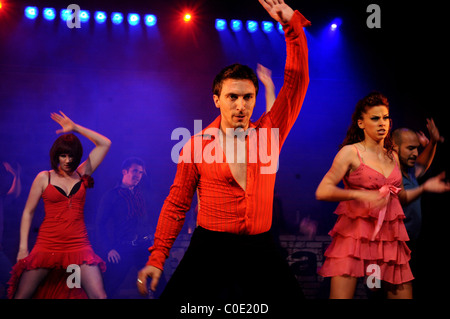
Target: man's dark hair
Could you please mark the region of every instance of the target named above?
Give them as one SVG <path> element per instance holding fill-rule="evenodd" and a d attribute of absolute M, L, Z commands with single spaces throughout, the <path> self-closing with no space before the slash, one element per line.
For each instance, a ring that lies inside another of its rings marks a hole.
<path fill-rule="evenodd" d="M 146 173 L 145 166 L 145 164 L 143 160 L 137 157 L 129 157 L 123 161 L 121 169 L 124 170 L 124 169 L 127 170 L 134 164 L 138 165 L 143 167 L 145 173 Z"/>
<path fill-rule="evenodd" d="M 213 82 L 212 91 L 214 95 L 220 96 L 222 88 L 223 81 L 227 79 L 249 80 L 253 82 L 256 90 L 256 94 L 258 93 L 259 87 L 258 79 L 254 71 L 248 66 L 236 63 L 226 67 L 219 72 L 216 76 Z"/>

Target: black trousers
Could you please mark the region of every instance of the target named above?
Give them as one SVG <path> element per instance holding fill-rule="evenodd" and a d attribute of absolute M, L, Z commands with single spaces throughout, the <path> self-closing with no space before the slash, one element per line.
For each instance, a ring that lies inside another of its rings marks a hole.
<path fill-rule="evenodd" d="M 128 244 L 118 245 L 116 249 L 120 255 L 120 261 L 117 263 L 112 263 L 107 261 L 106 271 L 103 276 L 105 290 L 109 299 L 126 298 L 143 299 L 148 298 L 148 296 L 144 297 L 139 294 L 136 288 L 136 281 L 135 276 L 128 277 L 127 275 L 132 268 L 137 272 L 144 266 L 148 259 L 148 248 L 149 244 L 142 244 L 137 246 L 133 246 Z M 162 276 L 158 285 L 157 291 L 154 293 L 154 297 L 158 298 L 166 284 L 164 276 Z M 122 285 L 134 292 L 127 296 L 122 296 L 118 295 L 119 289 Z M 124 281 L 129 278 L 129 283 Z"/>
<path fill-rule="evenodd" d="M 238 235 L 229 233 L 210 231 L 198 226 L 193 234 L 190 244 L 185 254 L 160 297 L 161 300 L 182 302 L 219 303 L 240 301 L 244 302 L 298 304 L 304 297 L 298 282 L 285 260 L 281 257 L 270 232 L 256 235 Z"/>

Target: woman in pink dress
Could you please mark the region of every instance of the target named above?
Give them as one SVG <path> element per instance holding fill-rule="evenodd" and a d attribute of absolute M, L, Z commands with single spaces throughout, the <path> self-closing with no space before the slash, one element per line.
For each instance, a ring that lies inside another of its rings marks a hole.
<path fill-rule="evenodd" d="M 391 121 L 389 117 L 389 103 L 384 95 L 374 92 L 358 102 L 346 137 L 330 168 L 316 190 L 317 200 L 340 201 L 335 212 L 339 218 L 330 233 L 332 242 L 325 253 L 326 259 L 318 274 L 331 278 L 330 298 L 335 299 L 353 298 L 358 277 L 370 276 L 370 288 L 376 287 L 382 282 L 387 291 L 387 298 L 412 299 L 412 286 L 411 282 L 414 278 L 409 266 L 410 251 L 405 242 L 409 240 L 403 221 L 404 216 L 401 204 L 406 204 L 418 197 L 423 191 L 436 192 L 450 191 L 450 183 L 444 183 L 444 174 L 431 178 L 416 189 L 404 190 L 397 154 L 393 150 L 393 145 L 390 138 Z M 337 186 L 343 179 L 344 189 Z"/>
<path fill-rule="evenodd" d="M 78 138 L 73 134 L 63 134 L 54 143 L 50 152 L 50 158 L 53 170 L 40 172 L 33 181 L 21 220 L 19 250 L 16 264 L 13 268 L 9 284 L 8 297 L 20 299 L 27 298 L 86 298 L 106 298 L 101 272 L 105 270 L 105 262 L 95 254 L 89 242 L 83 216 L 86 191 L 87 187 L 92 187 L 93 181 L 90 176 L 103 160 L 109 149 L 111 144 L 110 140 L 100 134 L 75 123 L 60 111 L 60 114 L 52 113 L 51 118 L 62 126 L 56 133 L 77 132 L 92 141 L 95 145 L 86 160 L 80 164 L 82 155 L 82 146 Z M 28 236 L 34 212 L 41 197 L 44 201 L 45 217 L 40 227 L 35 245 L 29 254 L 28 247 Z M 67 274 L 66 270 L 69 265 L 78 265 L 80 276 L 81 289 L 70 289 L 66 282 Z"/>

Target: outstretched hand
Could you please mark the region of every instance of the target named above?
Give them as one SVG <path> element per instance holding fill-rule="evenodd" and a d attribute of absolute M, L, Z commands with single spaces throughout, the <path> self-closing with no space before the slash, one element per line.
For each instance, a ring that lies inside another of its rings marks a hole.
<path fill-rule="evenodd" d="M 430 135 L 430 140 L 436 142 L 441 141 L 439 142 L 444 142 L 444 137 L 440 135 L 439 131 L 433 119 L 431 118 L 432 119 L 427 119 L 427 124 L 426 124 L 428 131 Z"/>
<path fill-rule="evenodd" d="M 271 70 L 258 63 L 257 66 L 256 72 L 259 79 L 263 84 L 266 87 L 274 87 L 274 84 L 272 78 L 272 74 Z"/>
<path fill-rule="evenodd" d="M 61 111 L 60 110 L 60 114 L 56 113 L 51 113 L 51 118 L 56 122 L 61 125 L 62 128 L 57 130 L 56 131 L 57 134 L 61 133 L 65 133 L 73 131 L 75 128 L 76 124 Z"/>
<path fill-rule="evenodd" d="M 7 162 L 3 162 L 3 164 L 6 170 L 7 171 L 13 175 L 14 177 L 19 176 L 20 176 L 21 171 L 21 167 L 20 164 L 17 163 L 17 167 L 18 168 L 14 169 L 11 164 Z"/>
<path fill-rule="evenodd" d="M 291 8 L 286 4 L 285 4 L 284 0 L 259 0 L 262 6 L 263 6 L 273 19 L 280 23 L 285 24 L 290 21 L 294 13 L 293 9 Z"/>
<path fill-rule="evenodd" d="M 424 186 L 424 190 L 428 192 L 438 193 L 442 193 L 450 191 L 450 182 L 446 182 L 445 179 L 445 170 L 438 175 L 428 179 L 423 185 Z"/>
<path fill-rule="evenodd" d="M 416 134 L 420 144 L 422 147 L 426 147 L 430 141 L 429 140 L 426 136 L 422 131 L 418 131 L 417 133 L 416 131 Z"/>

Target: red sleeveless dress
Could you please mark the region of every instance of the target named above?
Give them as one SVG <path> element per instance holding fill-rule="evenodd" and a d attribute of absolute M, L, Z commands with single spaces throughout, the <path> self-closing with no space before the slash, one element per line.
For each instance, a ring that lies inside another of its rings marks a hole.
<path fill-rule="evenodd" d="M 33 297 L 40 299 L 67 299 L 88 298 L 82 288 L 69 288 L 66 281 L 73 271 L 66 272 L 67 267 L 72 264 L 80 265 L 85 264 L 99 266 L 103 273 L 106 269 L 105 262 L 95 254 L 89 241 L 86 227 L 84 221 L 84 209 L 87 181 L 84 177 L 74 187 L 69 196 L 65 195 L 63 190 L 59 190 L 50 183 L 50 172 L 49 175 L 49 183 L 42 195 L 44 203 L 45 217 L 40 227 L 35 245 L 29 255 L 25 258 L 20 260 L 13 266 L 11 278 L 9 282 L 8 297 L 13 298 L 23 271 L 39 268 L 48 268 L 53 269 L 38 288 Z"/>
<path fill-rule="evenodd" d="M 405 242 L 409 240 L 403 221 L 405 216 L 397 195 L 400 190 L 402 178 L 401 172 L 397 164 L 389 176 L 387 177 L 363 163 L 358 150 L 360 166 L 354 171 L 346 175 L 343 180 L 346 189 L 379 190 L 382 195 L 389 197 L 387 206 L 379 210 L 370 209 L 367 203 L 355 200 L 344 201 L 340 202 L 335 212 L 338 216 L 337 222 L 329 234 L 333 239 L 325 253 L 326 259 L 318 273 L 322 276 L 327 277 L 346 275 L 354 277 L 363 277 L 374 273 L 374 268 L 368 265 L 379 265 L 379 279 L 394 284 L 401 284 L 414 279 L 409 265 L 410 251 Z"/>

